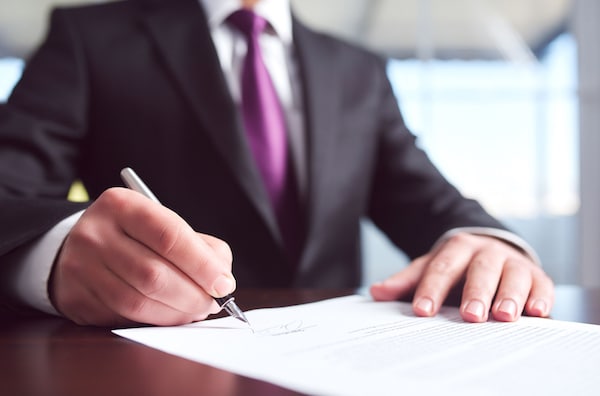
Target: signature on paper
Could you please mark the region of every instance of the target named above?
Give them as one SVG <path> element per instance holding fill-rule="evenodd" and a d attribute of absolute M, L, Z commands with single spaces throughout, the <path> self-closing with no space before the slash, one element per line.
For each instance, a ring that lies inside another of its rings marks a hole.
<path fill-rule="evenodd" d="M 306 325 L 300 320 L 297 320 L 284 324 L 263 329 L 258 330 L 254 333 L 261 336 L 278 336 L 285 335 L 302 332 L 312 327 L 314 327 L 317 325 Z"/>

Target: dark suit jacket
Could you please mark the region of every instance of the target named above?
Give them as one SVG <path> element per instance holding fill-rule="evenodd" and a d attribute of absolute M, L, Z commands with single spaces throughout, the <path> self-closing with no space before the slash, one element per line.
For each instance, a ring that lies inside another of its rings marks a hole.
<path fill-rule="evenodd" d="M 275 221 L 245 140 L 238 112 L 231 98 L 198 0 L 132 0 L 54 11 L 47 40 L 32 58 L 7 105 L 0 107 L 0 257 L 14 251 L 49 229 L 58 221 L 83 206 L 65 201 L 66 192 L 74 179 L 81 179 L 93 199 L 107 188 L 122 185 L 118 171 L 128 165 L 135 169 L 165 205 L 182 215 L 197 231 L 213 234 L 229 242 L 234 254 L 234 273 L 241 287 L 354 287 L 360 283 L 360 219 L 368 216 L 411 258 L 426 252 L 443 232 L 459 226 L 503 227 L 475 202 L 464 198 L 440 174 L 415 143 L 415 137 L 407 130 L 386 76 L 384 60 L 362 49 L 315 32 L 294 20 L 293 35 L 303 84 L 308 148 L 308 191 L 305 208 L 307 226 L 305 247 L 297 266 L 285 261 Z"/>

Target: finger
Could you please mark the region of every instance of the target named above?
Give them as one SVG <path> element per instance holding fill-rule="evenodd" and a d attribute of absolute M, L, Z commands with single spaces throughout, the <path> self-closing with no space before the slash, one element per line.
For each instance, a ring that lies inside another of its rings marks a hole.
<path fill-rule="evenodd" d="M 392 301 L 405 297 L 414 291 L 418 283 L 421 278 L 426 264 L 429 260 L 429 255 L 425 255 L 414 260 L 406 268 L 383 281 L 373 284 L 370 288 L 370 292 L 373 298 L 378 301 Z"/>
<path fill-rule="evenodd" d="M 101 301 L 97 297 L 90 289 L 84 287 L 79 283 L 73 283 L 69 291 L 73 298 L 68 298 L 69 302 L 63 305 L 63 309 L 59 312 L 79 325 L 89 325 L 113 327 L 116 326 L 126 326 L 136 323 L 123 317 L 111 310 Z"/>
<path fill-rule="evenodd" d="M 118 235 L 110 241 L 111 248 L 103 259 L 110 271 L 145 296 L 169 306 L 178 311 L 191 314 L 208 311 L 212 305 L 213 299 L 198 285 L 176 267 L 143 245 L 123 235 Z"/>
<path fill-rule="evenodd" d="M 532 280 L 531 267 L 533 264 L 524 259 L 514 258 L 508 258 L 505 262 L 501 279 L 498 290 L 492 310 L 492 314 L 495 319 L 501 321 L 513 321 L 520 317 L 529 294 L 532 284 Z"/>
<path fill-rule="evenodd" d="M 116 313 L 121 316 L 136 322 L 157 325 L 178 325 L 188 323 L 194 320 L 197 316 L 176 310 L 169 306 L 144 295 L 114 274 L 105 267 L 101 267 L 99 276 L 95 280 L 90 286 L 90 292 L 95 295 L 97 299 Z M 112 291 L 108 294 L 106 290 Z M 208 311 L 204 316 L 208 316 Z"/>
<path fill-rule="evenodd" d="M 175 325 L 205 318 L 209 313 L 218 312 L 218 306 L 213 301 L 192 314 L 180 311 L 144 295 L 109 269 L 106 259 L 112 262 L 114 257 L 105 255 L 106 251 L 119 253 L 119 249 L 106 250 L 98 248 L 97 243 L 110 243 L 110 239 L 114 237 L 114 233 L 105 232 L 101 242 L 92 241 L 95 228 L 82 224 L 76 225 L 67 239 L 56 265 L 57 278 L 53 285 L 54 294 L 58 295 L 59 308 L 75 320 L 84 323 L 102 324 L 124 318 L 135 322 L 162 325 Z M 87 313 L 87 302 L 95 309 Z M 102 312 L 101 305 L 113 314 Z M 97 254 L 89 254 L 90 250 Z M 81 288 L 86 289 L 84 294 Z"/>
<path fill-rule="evenodd" d="M 463 290 L 462 301 L 460 309 L 461 315 L 465 321 L 472 322 L 483 322 L 487 321 L 490 308 L 499 283 L 502 272 L 505 257 L 494 250 L 486 250 L 476 254 L 472 260 L 467 271 L 465 284 Z"/>
<path fill-rule="evenodd" d="M 196 233 L 201 238 L 213 249 L 214 253 L 220 257 L 223 263 L 227 264 L 227 268 L 230 272 L 231 270 L 233 259 L 233 254 L 231 249 L 229 245 L 223 240 L 207 234 Z"/>
<path fill-rule="evenodd" d="M 88 264 L 80 276 L 88 275 L 86 280 L 93 283 L 95 278 L 99 276 L 100 266 L 106 266 L 110 272 L 145 296 L 169 306 L 175 310 L 190 314 L 198 315 L 213 309 L 212 297 L 206 294 L 204 290 L 176 267 L 147 247 L 127 235 L 111 220 L 111 216 L 95 208 L 85 214 L 71 232 L 63 250 L 62 260 L 66 257 L 72 262 L 70 268 L 72 272 L 77 271 L 82 264 Z M 104 293 L 112 292 L 111 289 L 105 289 Z"/>
<path fill-rule="evenodd" d="M 413 309 L 415 313 L 420 316 L 431 316 L 436 314 L 447 296 L 450 290 L 459 280 L 462 276 L 474 252 L 468 240 L 464 240 L 470 236 L 461 234 L 457 234 L 446 242 L 441 248 L 437 250 L 429 262 L 414 296 L 413 303 Z"/>
<path fill-rule="evenodd" d="M 105 203 L 110 206 L 110 210 L 117 210 L 121 215 L 116 218 L 124 232 L 148 247 L 172 263 L 199 285 L 211 296 L 220 297 L 232 292 L 235 288 L 235 281 L 230 271 L 231 263 L 223 260 L 204 239 L 199 237 L 176 213 L 144 197 L 140 194 L 123 188 L 112 188 L 103 193 Z"/>
<path fill-rule="evenodd" d="M 81 277 L 87 275 L 93 279 L 97 279 L 98 273 L 93 265 L 82 268 L 81 262 L 70 259 L 72 251 L 66 242 L 49 279 L 49 292 L 52 303 L 62 315 L 81 325 L 109 326 L 131 324 L 132 322 L 122 317 L 104 305 L 87 286 L 87 280 Z"/>
<path fill-rule="evenodd" d="M 554 285 L 552 281 L 538 266 L 533 269 L 533 278 L 532 287 L 526 304 L 525 311 L 528 315 L 533 316 L 545 317 L 549 316 L 554 300 Z"/>

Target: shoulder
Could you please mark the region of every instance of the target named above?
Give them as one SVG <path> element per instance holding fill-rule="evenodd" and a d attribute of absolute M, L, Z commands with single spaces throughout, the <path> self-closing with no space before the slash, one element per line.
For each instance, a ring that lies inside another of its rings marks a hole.
<path fill-rule="evenodd" d="M 387 61 L 386 57 L 349 40 L 320 31 L 312 28 L 294 17 L 294 40 L 296 44 L 306 50 L 321 52 L 324 56 L 331 57 L 335 57 L 338 61 L 355 69 L 380 69 L 385 68 Z"/>
<path fill-rule="evenodd" d="M 139 30 L 141 21 L 148 17 L 155 18 L 165 15 L 174 20 L 183 15 L 204 15 L 198 11 L 202 8 L 199 0 L 120 0 L 79 5 L 64 5 L 53 8 L 50 20 L 50 26 L 58 24 L 65 24 L 80 32 L 102 32 L 108 35 L 114 32 L 118 36 L 122 31 Z"/>
<path fill-rule="evenodd" d="M 188 6 L 192 5 L 196 7 L 200 7 L 200 0 L 121 0 L 117 1 L 113 1 L 94 3 L 89 3 L 77 5 L 63 5 L 54 7 L 53 11 L 55 12 L 67 14 L 73 17 L 82 18 L 95 18 L 103 16 L 113 16 L 133 14 L 146 11 L 159 10 L 167 8 L 175 8 L 183 6 Z"/>
<path fill-rule="evenodd" d="M 65 5 L 57 6 L 52 9 L 52 14 L 56 14 L 65 15 L 71 18 L 87 19 L 100 17 L 104 15 L 116 15 L 128 13 L 140 8 L 145 2 L 141 0 L 124 0 L 120 1 L 115 1 L 99 3 L 95 3 L 82 5 Z"/>

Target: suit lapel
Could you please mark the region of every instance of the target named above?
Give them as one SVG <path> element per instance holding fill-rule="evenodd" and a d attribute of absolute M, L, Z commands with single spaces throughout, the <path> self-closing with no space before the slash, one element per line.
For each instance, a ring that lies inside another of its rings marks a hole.
<path fill-rule="evenodd" d="M 173 2 L 156 2 L 156 6 L 146 10 L 144 22 L 149 32 L 155 41 L 166 67 L 180 88 L 195 113 L 214 143 L 216 148 L 245 192 L 265 221 L 275 239 L 280 239 L 276 221 L 249 149 L 238 112 L 232 99 L 220 66 L 203 10 L 197 0 Z"/>
<path fill-rule="evenodd" d="M 230 94 L 216 54 L 204 13 L 197 0 L 172 2 L 156 2 L 155 6 L 145 10 L 144 23 L 155 42 L 166 68 L 178 85 L 200 122 L 205 128 L 230 170 L 262 217 L 276 240 L 281 240 L 274 214 L 267 197 L 244 134 L 241 120 Z M 339 95 L 334 94 L 340 88 L 331 51 L 318 36 L 294 20 L 294 44 L 297 52 L 304 92 L 308 154 L 308 190 L 306 206 L 308 220 L 306 240 L 307 247 L 318 235 L 317 230 L 321 227 L 320 222 L 327 221 L 323 214 L 327 212 L 329 185 L 333 179 L 327 175 L 336 170 L 331 153 L 335 142 L 336 122 L 339 118 Z"/>
<path fill-rule="evenodd" d="M 304 89 L 303 95 L 306 120 L 308 155 L 308 190 L 306 206 L 308 219 L 305 252 L 310 248 L 310 244 L 320 237 L 318 230 L 322 228 L 322 222 L 328 221 L 326 215 L 328 211 L 327 207 L 332 201 L 329 195 L 336 168 L 333 155 L 340 109 L 339 96 L 335 93 L 339 91 L 339 81 L 334 58 L 331 53 L 333 49 L 326 46 L 321 38 L 294 19 L 294 40 L 299 62 L 301 77 Z"/>

